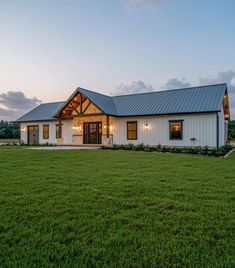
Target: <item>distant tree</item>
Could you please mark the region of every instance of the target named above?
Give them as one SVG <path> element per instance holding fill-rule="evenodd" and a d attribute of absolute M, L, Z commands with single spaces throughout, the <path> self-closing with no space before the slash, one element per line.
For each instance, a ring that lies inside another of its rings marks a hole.
<path fill-rule="evenodd" d="M 235 137 L 235 120 L 233 120 L 229 122 L 228 128 L 230 137 L 234 139 Z"/>
<path fill-rule="evenodd" d="M 19 139 L 20 137 L 20 127 L 18 123 L 13 122 L 9 122 L 1 120 L 0 123 L 0 139 Z"/>

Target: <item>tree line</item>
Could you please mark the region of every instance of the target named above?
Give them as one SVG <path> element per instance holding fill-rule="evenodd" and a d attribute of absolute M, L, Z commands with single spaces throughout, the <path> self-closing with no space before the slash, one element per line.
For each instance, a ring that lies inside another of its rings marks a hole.
<path fill-rule="evenodd" d="M 19 139 L 20 137 L 20 125 L 18 123 L 1 120 L 0 123 L 0 139 Z"/>

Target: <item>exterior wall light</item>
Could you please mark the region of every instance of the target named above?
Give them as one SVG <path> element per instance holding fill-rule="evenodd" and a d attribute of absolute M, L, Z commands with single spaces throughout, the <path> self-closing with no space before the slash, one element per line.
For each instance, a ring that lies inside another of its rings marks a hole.
<path fill-rule="evenodd" d="M 75 130 L 81 130 L 81 125 L 73 125 L 72 129 L 73 128 Z"/>
<path fill-rule="evenodd" d="M 26 131 L 26 128 L 25 127 L 21 127 L 21 131 L 24 132 Z"/>
<path fill-rule="evenodd" d="M 149 124 L 147 123 L 145 124 L 144 125 L 144 129 L 147 130 L 149 129 Z"/>
<path fill-rule="evenodd" d="M 105 123 L 104 125 L 104 129 L 108 128 L 107 127 Z"/>

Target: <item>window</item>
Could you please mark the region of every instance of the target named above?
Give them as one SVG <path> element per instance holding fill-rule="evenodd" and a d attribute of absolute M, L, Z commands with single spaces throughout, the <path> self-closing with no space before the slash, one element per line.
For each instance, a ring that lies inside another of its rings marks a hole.
<path fill-rule="evenodd" d="M 61 124 L 57 124 L 56 127 L 56 139 L 58 139 L 62 138 L 62 125 Z"/>
<path fill-rule="evenodd" d="M 172 140 L 182 140 L 183 138 L 183 120 L 178 120 L 176 121 L 169 121 L 169 138 Z"/>
<path fill-rule="evenodd" d="M 132 122 L 127 122 L 127 139 L 130 140 L 137 140 L 137 122 L 131 121 Z"/>
<path fill-rule="evenodd" d="M 49 125 L 43 125 L 43 139 L 49 139 Z"/>

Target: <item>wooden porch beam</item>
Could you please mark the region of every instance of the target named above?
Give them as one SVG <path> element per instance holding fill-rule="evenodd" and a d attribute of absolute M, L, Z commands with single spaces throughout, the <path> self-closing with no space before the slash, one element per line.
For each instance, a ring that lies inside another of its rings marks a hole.
<path fill-rule="evenodd" d="M 82 94 L 80 92 L 80 114 L 82 114 Z"/>
<path fill-rule="evenodd" d="M 84 114 L 74 115 L 74 117 L 84 117 L 97 116 L 102 116 L 105 114 L 101 113 L 94 113 L 92 114 Z"/>
<path fill-rule="evenodd" d="M 86 106 L 82 113 L 84 114 L 87 110 L 91 104 L 91 102 L 90 100 L 87 106 Z"/>

